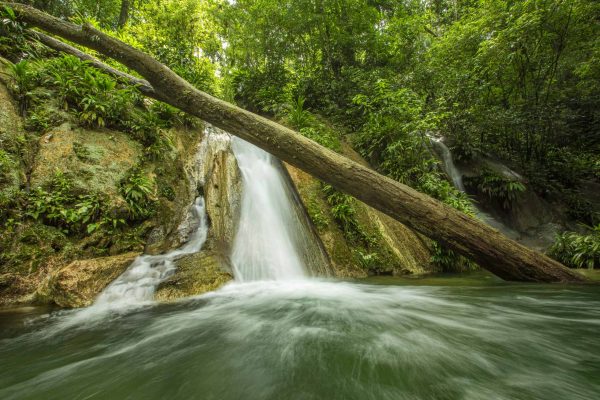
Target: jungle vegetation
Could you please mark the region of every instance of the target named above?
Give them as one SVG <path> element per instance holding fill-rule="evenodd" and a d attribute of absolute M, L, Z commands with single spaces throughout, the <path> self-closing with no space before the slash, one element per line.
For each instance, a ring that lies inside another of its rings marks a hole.
<path fill-rule="evenodd" d="M 151 54 L 200 89 L 292 127 L 308 137 L 338 152 L 343 141 L 351 144 L 376 170 L 465 212 L 473 213 L 471 200 L 448 181 L 430 150 L 428 134 L 444 135 L 456 159 L 466 164 L 478 154 L 492 154 L 525 177 L 526 183 L 512 182 L 486 170 L 474 184 L 506 209 L 526 187 L 542 197 L 563 197 L 569 215 L 581 224 L 581 231 L 561 234 L 549 254 L 572 267 L 597 267 L 600 255 L 598 240 L 600 218 L 596 205 L 586 198 L 584 188 L 600 181 L 600 3 L 593 0 L 335 0 L 76 0 L 24 1 L 57 16 L 77 21 L 86 21 Z M 119 127 L 143 144 L 147 158 L 159 157 L 170 143 L 163 128 L 182 115 L 162 103 L 146 108 L 136 91 L 70 57 L 52 55 L 28 38 L 8 8 L 2 11 L 0 53 L 12 62 L 12 90 L 31 131 L 42 131 L 60 122 L 37 106 L 49 92 L 83 125 Z M 114 221 L 95 194 L 69 194 L 69 181 L 58 175 L 46 192 L 36 191 L 0 202 L 19 202 L 18 211 L 3 215 L 5 222 L 34 217 L 74 233 L 138 222 L 152 214 L 153 195 L 143 174 L 133 172 L 122 184 L 122 192 L 128 204 L 128 213 Z M 368 243 L 352 216 L 352 199 L 325 184 L 322 191 L 335 210 L 335 218 L 352 241 Z M 6 175 L 20 152 L 18 143 L 0 149 L 0 172 Z M 433 260 L 449 269 L 466 262 L 439 245 Z"/>

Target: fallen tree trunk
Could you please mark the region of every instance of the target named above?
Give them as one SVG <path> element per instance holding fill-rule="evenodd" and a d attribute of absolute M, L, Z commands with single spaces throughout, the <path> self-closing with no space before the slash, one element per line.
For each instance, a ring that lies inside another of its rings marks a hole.
<path fill-rule="evenodd" d="M 417 231 L 439 242 L 458 253 L 474 260 L 481 266 L 503 279 L 516 281 L 569 282 L 586 281 L 584 277 L 542 254 L 527 248 L 509 239 L 491 227 L 415 190 L 348 159 L 320 145 L 285 127 L 209 95 L 195 88 L 168 68 L 144 53 L 88 25 L 80 26 L 55 18 L 32 7 L 11 3 L 0 3 L 14 9 L 20 20 L 48 32 L 97 51 L 122 63 L 147 79 L 148 85 L 144 82 L 139 84 L 147 89 L 145 94 L 170 104 L 256 145 L 272 154 L 372 206 Z"/>

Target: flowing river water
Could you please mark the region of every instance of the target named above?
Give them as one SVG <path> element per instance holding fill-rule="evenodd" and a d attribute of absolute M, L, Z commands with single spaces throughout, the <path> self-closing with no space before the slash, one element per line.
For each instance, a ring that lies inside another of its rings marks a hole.
<path fill-rule="evenodd" d="M 289 197 L 281 187 L 283 179 L 272 159 L 263 152 L 240 141 L 234 145 L 244 182 L 241 219 L 231 255 L 237 280 L 216 291 L 165 305 L 150 300 L 156 284 L 172 271 L 175 257 L 199 249 L 207 236 L 202 198 L 192 210 L 200 221 L 189 242 L 179 250 L 157 258 L 141 257 L 87 309 L 54 311 L 35 309 L 0 311 L 0 399 L 432 399 L 597 399 L 600 393 L 600 290 L 593 286 L 523 285 L 503 283 L 484 273 L 466 278 L 408 280 L 389 278 L 358 282 L 306 278 L 294 237 L 299 234 L 289 222 Z"/>

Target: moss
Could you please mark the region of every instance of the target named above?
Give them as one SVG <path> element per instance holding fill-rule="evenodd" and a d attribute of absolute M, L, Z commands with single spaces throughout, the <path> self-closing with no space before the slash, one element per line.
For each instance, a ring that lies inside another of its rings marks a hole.
<path fill-rule="evenodd" d="M 28 274 L 35 273 L 47 258 L 55 255 L 64 250 L 69 242 L 65 235 L 58 229 L 38 223 L 27 223 L 19 226 L 11 232 L 5 232 L 0 238 L 0 247 L 2 250 L 0 272 L 9 272 L 21 274 Z"/>
<path fill-rule="evenodd" d="M 159 285 L 155 297 L 156 300 L 165 301 L 196 295 L 215 290 L 232 279 L 231 273 L 227 272 L 229 268 L 225 258 L 221 255 L 212 251 L 200 251 L 202 252 L 184 257 L 177 261 L 177 273 L 167 280 Z"/>
<path fill-rule="evenodd" d="M 57 268 L 45 281 L 43 285 L 36 291 L 34 301 L 38 303 L 56 304 L 62 307 L 81 307 L 90 305 L 98 294 L 111 282 L 124 272 L 139 253 L 126 253 L 116 256 L 74 261 L 65 266 Z"/>
<path fill-rule="evenodd" d="M 118 197 L 118 184 L 126 175 L 131 168 L 139 161 L 142 154 L 142 147 L 123 133 L 104 130 L 89 130 L 77 128 L 65 123 L 59 127 L 52 129 L 40 139 L 40 147 L 31 176 L 31 183 L 33 187 L 46 185 L 50 181 L 56 170 L 67 172 L 73 179 L 75 187 L 87 192 L 103 193 L 110 198 Z"/>

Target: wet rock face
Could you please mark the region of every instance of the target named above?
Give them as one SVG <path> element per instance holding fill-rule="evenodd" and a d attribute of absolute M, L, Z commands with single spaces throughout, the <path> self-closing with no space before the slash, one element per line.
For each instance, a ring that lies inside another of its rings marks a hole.
<path fill-rule="evenodd" d="M 304 206 L 313 220 L 316 218 L 322 221 L 321 225 L 317 230 L 317 234 L 328 258 L 331 266 L 331 275 L 338 277 L 363 278 L 373 273 L 378 273 L 394 275 L 411 274 L 421 274 L 433 271 L 430 262 L 431 251 L 426 240 L 400 223 L 358 201 L 356 203 L 356 218 L 369 235 L 377 240 L 377 249 L 380 263 L 373 266 L 378 271 L 372 271 L 361 264 L 354 249 L 334 220 L 331 213 L 331 207 L 324 198 L 321 185 L 319 181 L 302 171 L 289 165 L 285 166 Z"/>
<path fill-rule="evenodd" d="M 207 124 L 200 136 L 201 140 L 184 145 L 178 151 L 185 155 L 180 175 L 172 178 L 177 194 L 177 199 L 165 216 L 150 234 L 146 252 L 154 254 L 178 247 L 187 240 L 190 234 L 196 227 L 196 222 L 190 216 L 189 210 L 195 198 L 200 195 L 204 196 L 210 224 L 208 243 L 210 247 L 219 247 L 226 254 L 236 230 L 241 198 L 241 175 L 231 148 L 231 139 L 230 135 Z"/>
<path fill-rule="evenodd" d="M 215 290 L 233 278 L 229 265 L 229 261 L 222 253 L 211 250 L 203 250 L 198 253 L 185 256 L 180 259 L 176 262 L 177 268 L 175 274 L 165 281 L 160 284 L 155 295 L 155 299 L 159 301 L 168 301 L 200 294 Z"/>
<path fill-rule="evenodd" d="M 138 161 L 142 154 L 142 146 L 123 133 L 115 131 L 96 131 L 74 127 L 68 123 L 63 123 L 42 136 L 39 141 L 39 150 L 36 156 L 31 176 L 31 187 L 43 186 L 49 182 L 57 170 L 66 174 L 73 179 L 76 188 L 81 188 L 81 191 L 89 191 L 106 194 L 110 199 L 120 198 L 118 191 L 118 184 Z"/>
<path fill-rule="evenodd" d="M 139 253 L 126 253 L 116 256 L 74 261 L 50 274 L 35 294 L 34 298 L 36 302 L 45 303 L 53 303 L 62 307 L 82 307 L 91 305 L 98 294 L 111 282 L 124 272 Z"/>
<path fill-rule="evenodd" d="M 155 296 L 156 300 L 169 300 L 196 295 L 215 289 L 233 278 L 232 270 L 228 256 L 237 228 L 240 210 L 242 187 L 241 173 L 231 147 L 231 139 L 230 135 L 207 124 L 202 140 L 195 149 L 195 155 L 189 158 L 185 169 L 191 198 L 203 194 L 210 227 L 207 240 L 201 252 L 183 257 L 176 262 L 177 268 L 174 274 L 159 286 Z M 196 227 L 196 222 L 189 218 L 183 218 L 176 232 L 183 242 Z M 178 211 L 189 216 L 187 206 Z"/>
<path fill-rule="evenodd" d="M 218 248 L 227 253 L 233 241 L 237 228 L 237 223 L 239 219 L 242 185 L 240 172 L 234 154 L 229 150 L 219 151 L 212 156 L 212 169 L 210 174 L 207 178 L 204 191 L 207 213 L 209 217 L 211 229 L 209 235 L 209 240 L 213 240 L 213 245 Z"/>

